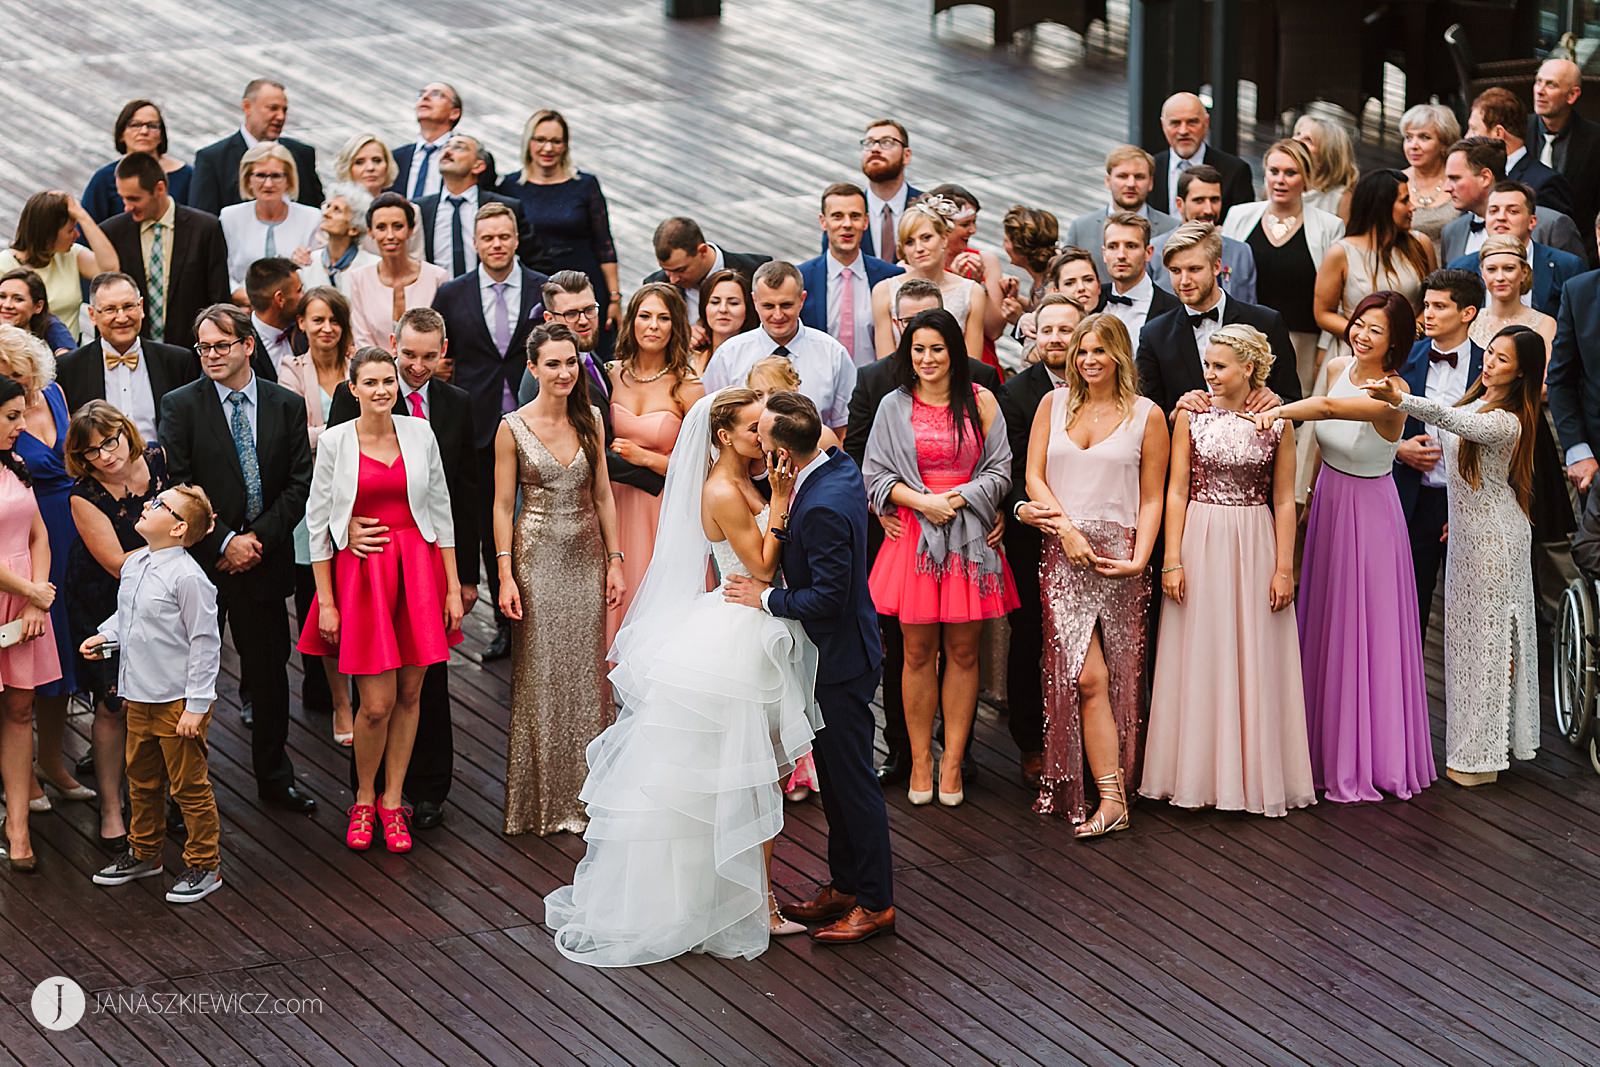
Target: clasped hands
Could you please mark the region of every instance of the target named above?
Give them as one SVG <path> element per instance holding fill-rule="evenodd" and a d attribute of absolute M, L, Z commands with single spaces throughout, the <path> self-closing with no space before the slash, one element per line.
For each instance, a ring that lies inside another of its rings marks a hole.
<path fill-rule="evenodd" d="M 1143 569 L 1134 560 L 1104 557 L 1097 554 L 1082 533 L 1058 508 L 1030 500 L 1018 505 L 1016 513 L 1019 520 L 1059 540 L 1069 563 L 1075 567 L 1092 567 L 1103 576 L 1120 578 L 1137 576 Z"/>
<path fill-rule="evenodd" d="M 956 509 L 967 506 L 963 497 L 955 489 L 937 494 L 922 494 L 921 498 L 928 506 L 913 508 L 936 525 L 943 525 L 954 519 Z M 890 540 L 898 540 L 906 527 L 897 510 L 878 515 L 878 519 L 886 537 Z M 1003 538 L 1005 519 L 1004 512 L 997 512 L 993 523 L 985 535 L 985 543 L 991 548 L 998 548 Z"/>

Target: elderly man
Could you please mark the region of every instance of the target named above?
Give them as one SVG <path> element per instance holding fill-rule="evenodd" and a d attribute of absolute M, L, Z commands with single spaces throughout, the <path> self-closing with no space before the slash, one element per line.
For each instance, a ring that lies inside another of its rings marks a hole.
<path fill-rule="evenodd" d="M 189 195 L 189 207 L 215 215 L 224 207 L 240 202 L 239 165 L 245 151 L 260 141 L 276 141 L 288 149 L 294 158 L 299 183 L 295 200 L 315 207 L 323 202 L 323 192 L 316 170 L 315 148 L 282 134 L 289 107 L 285 86 L 276 80 L 256 77 L 247 84 L 241 99 L 242 122 L 240 128 L 226 137 L 202 148 L 194 155 L 194 172 Z"/>
<path fill-rule="evenodd" d="M 1575 105 L 1582 94 L 1581 71 L 1571 60 L 1551 58 L 1542 64 L 1536 77 L 1533 90 L 1533 113 L 1528 119 L 1526 140 L 1530 152 L 1541 163 L 1561 173 L 1571 184 L 1574 199 L 1573 216 L 1579 224 L 1587 228 L 1600 210 L 1600 125 L 1585 118 L 1576 111 Z M 1589 262 L 1596 263 L 1596 249 L 1591 243 L 1587 249 Z"/>
<path fill-rule="evenodd" d="M 1169 147 L 1155 156 L 1155 174 L 1152 194 L 1156 204 L 1165 210 L 1173 201 L 1179 174 L 1193 165 L 1207 164 L 1216 169 L 1223 177 L 1223 200 L 1219 217 L 1225 217 L 1231 206 L 1256 200 L 1251 169 L 1247 161 L 1206 144 L 1209 128 L 1209 115 L 1199 97 L 1189 91 L 1172 95 L 1164 102 L 1161 113 L 1162 132 Z"/>

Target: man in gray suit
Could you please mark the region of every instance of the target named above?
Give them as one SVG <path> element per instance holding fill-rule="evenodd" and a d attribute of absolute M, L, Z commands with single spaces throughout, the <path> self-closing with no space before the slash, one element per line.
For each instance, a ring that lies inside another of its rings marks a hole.
<path fill-rule="evenodd" d="M 1174 205 L 1182 222 L 1203 222 L 1220 226 L 1223 200 L 1223 177 L 1217 169 L 1207 164 L 1198 164 L 1185 169 L 1178 178 Z M 1245 242 L 1222 236 L 1221 270 L 1218 280 L 1229 296 L 1246 303 L 1256 304 L 1256 270 L 1251 249 Z M 1173 231 L 1153 237 L 1153 250 L 1148 269 L 1156 284 L 1169 292 L 1173 291 L 1171 277 L 1163 261 L 1163 251 L 1167 240 Z"/>
<path fill-rule="evenodd" d="M 1105 207 L 1079 216 L 1071 222 L 1066 235 L 1066 245 L 1087 248 L 1093 256 L 1102 284 L 1111 281 L 1100 249 L 1105 221 L 1112 214 L 1125 211 L 1143 216 L 1149 221 L 1152 238 L 1166 233 L 1178 227 L 1178 220 L 1147 203 L 1153 186 L 1154 162 L 1149 153 L 1134 145 L 1122 145 L 1107 155 L 1105 184 L 1112 201 Z"/>
<path fill-rule="evenodd" d="M 1446 182 L 1453 204 L 1463 213 L 1443 228 L 1440 240 L 1440 262 L 1450 263 L 1465 255 L 1476 254 L 1486 235 L 1486 216 L 1489 198 L 1496 184 L 1504 178 L 1506 153 L 1503 141 L 1487 137 L 1469 137 L 1455 143 L 1448 152 L 1445 170 Z M 1578 228 L 1569 216 L 1540 205 L 1532 235 L 1536 243 L 1560 249 L 1586 259 L 1587 252 Z"/>

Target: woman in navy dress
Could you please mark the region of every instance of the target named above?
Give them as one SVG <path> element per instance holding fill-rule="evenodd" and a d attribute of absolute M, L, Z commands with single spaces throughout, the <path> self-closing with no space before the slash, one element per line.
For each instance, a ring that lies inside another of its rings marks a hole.
<path fill-rule="evenodd" d="M 124 211 L 124 205 L 116 190 L 115 169 L 123 156 L 132 152 L 143 152 L 153 155 L 162 165 L 171 198 L 179 204 L 187 204 L 193 167 L 168 154 L 168 135 L 161 109 L 152 101 L 137 98 L 124 105 L 114 125 L 114 143 L 118 156 L 96 170 L 85 187 L 81 201 L 85 209 L 98 224 Z"/>
<path fill-rule="evenodd" d="M 540 269 L 549 274 L 562 269 L 579 270 L 589 277 L 604 318 L 597 346 L 598 359 L 610 357 L 621 310 L 621 300 L 616 253 L 610 230 L 607 204 L 596 176 L 578 170 L 572 162 L 567 121 L 559 112 L 543 108 L 532 115 L 523 130 L 522 169 L 502 182 L 499 192 L 520 200 L 524 216 L 534 235 Z"/>

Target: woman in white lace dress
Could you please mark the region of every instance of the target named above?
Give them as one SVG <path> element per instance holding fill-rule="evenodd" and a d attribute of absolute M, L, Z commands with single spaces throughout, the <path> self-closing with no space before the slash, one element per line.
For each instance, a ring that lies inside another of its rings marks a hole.
<path fill-rule="evenodd" d="M 1509 765 L 1508 753 L 1518 759 L 1533 759 L 1539 739 L 1539 704 L 1532 572 L 1529 567 L 1534 430 L 1539 415 L 1545 358 L 1544 340 L 1528 326 L 1512 325 L 1498 332 L 1485 351 L 1482 374 L 1457 407 L 1447 408 L 1420 395 L 1402 394 L 1390 380 L 1363 383 L 1370 395 L 1440 428 L 1447 476 L 1450 550 L 1445 581 L 1446 775 L 1464 787 L 1490 783 Z"/>

